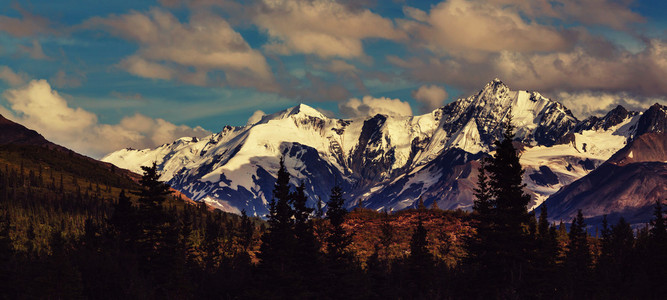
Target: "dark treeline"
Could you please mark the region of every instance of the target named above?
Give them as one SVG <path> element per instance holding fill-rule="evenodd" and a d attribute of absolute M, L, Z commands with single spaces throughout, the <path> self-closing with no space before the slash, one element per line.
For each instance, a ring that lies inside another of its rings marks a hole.
<path fill-rule="evenodd" d="M 434 207 L 427 209 L 420 200 L 418 208 L 392 214 L 356 209 L 351 213 L 345 209 L 344 191 L 335 186 L 325 204 L 321 200 L 315 208 L 308 207 L 304 184 L 292 187 L 282 159 L 266 221 L 212 211 L 204 205 L 176 205 L 167 185 L 159 181 L 156 166 L 145 167 L 138 189 L 117 194 L 114 201 L 103 201 L 104 187 L 83 188 L 80 192 L 59 188 L 58 178 L 43 181 L 43 175 L 17 175 L 9 169 L 0 173 L 0 296 L 9 299 L 33 298 L 156 299 L 661 299 L 667 267 L 667 232 L 661 204 L 656 202 L 653 222 L 635 232 L 623 219 L 613 226 L 606 223 L 591 237 L 581 211 L 567 229 L 562 222 L 557 226 L 548 222 L 546 208 L 541 209 L 538 216 L 526 209 L 530 197 L 524 193 L 521 178 L 523 172 L 513 141 L 513 127 L 508 125 L 494 155 L 484 160 L 480 169 L 473 212 L 446 212 Z M 404 247 L 398 245 L 400 239 L 409 240 Z M 20 217 L 27 214 L 36 214 L 30 218 Z"/>

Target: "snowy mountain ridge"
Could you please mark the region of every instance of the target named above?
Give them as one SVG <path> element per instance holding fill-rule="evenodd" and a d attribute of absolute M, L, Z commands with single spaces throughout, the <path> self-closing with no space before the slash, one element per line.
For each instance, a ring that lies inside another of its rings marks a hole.
<path fill-rule="evenodd" d="M 220 132 L 202 139 L 184 138 L 154 149 L 123 149 L 107 155 L 102 160 L 136 172 L 143 166 L 157 161 L 163 179 L 195 201 L 205 201 L 224 210 L 238 213 L 244 209 L 250 214 L 265 215 L 280 159 L 283 155 L 294 185 L 305 182 L 311 205 L 319 199 L 326 200 L 334 182 L 344 186 L 348 206 L 352 206 L 363 200 L 364 206 L 376 209 L 399 209 L 413 205 L 420 196 L 428 203 L 436 200 L 441 208 L 468 208 L 472 202 L 471 190 L 476 174 L 475 160 L 492 150 L 493 141 L 499 138 L 510 113 L 517 132 L 517 139 L 526 146 L 522 160 L 527 170 L 526 177 L 536 205 L 563 186 L 585 175 L 623 146 L 627 138 L 632 136 L 639 114 L 633 113 L 618 120 L 605 116 L 610 126 L 593 126 L 596 120 L 588 120 L 590 124 L 584 126 L 561 104 L 535 92 L 511 91 L 501 80 L 494 79 L 476 94 L 453 102 L 429 113 L 417 116 L 400 116 L 376 115 L 368 118 L 342 119 L 329 118 L 315 109 L 303 104 L 263 117 L 255 123 L 237 127 L 227 126 Z"/>

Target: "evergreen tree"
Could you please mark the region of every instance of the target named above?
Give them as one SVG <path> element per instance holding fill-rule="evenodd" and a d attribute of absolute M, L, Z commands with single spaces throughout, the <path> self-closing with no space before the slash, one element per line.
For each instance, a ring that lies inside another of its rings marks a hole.
<path fill-rule="evenodd" d="M 284 159 L 281 157 L 279 170 L 273 193 L 273 198 L 270 202 L 270 212 L 268 216 L 269 230 L 262 236 L 262 243 L 259 256 L 262 265 L 271 265 L 281 272 L 285 272 L 290 265 L 291 252 L 294 248 L 295 242 L 293 217 L 294 211 L 290 205 L 291 199 L 289 181 L 290 177 L 284 165 Z"/>
<path fill-rule="evenodd" d="M 411 237 L 410 244 L 410 254 L 407 260 L 407 264 L 406 269 L 408 270 L 407 287 L 404 291 L 410 293 L 405 297 L 412 297 L 416 299 L 428 299 L 433 290 L 432 283 L 434 267 L 434 262 L 432 254 L 428 251 L 427 231 L 423 224 L 423 217 L 419 215 L 417 225 Z"/>
<path fill-rule="evenodd" d="M 267 293 L 273 293 L 272 297 L 279 298 L 287 298 L 291 295 L 295 295 L 298 284 L 296 277 L 298 276 L 294 267 L 296 263 L 294 254 L 296 249 L 297 244 L 294 229 L 294 211 L 290 203 L 292 202 L 289 183 L 290 177 L 285 167 L 283 157 L 280 161 L 280 166 L 273 192 L 273 198 L 270 203 L 270 212 L 268 216 L 268 221 L 269 227 L 262 237 L 262 242 L 258 257 L 260 260 L 260 267 L 265 277 L 266 286 L 264 288 Z M 270 296 L 268 294 L 263 297 Z"/>
<path fill-rule="evenodd" d="M 592 260 L 588 240 L 588 235 L 585 222 L 583 216 L 582 211 L 578 210 L 577 216 L 573 219 L 568 237 L 569 241 L 566 257 L 565 266 L 568 276 L 567 280 L 568 282 L 566 293 L 566 298 L 587 298 L 590 293 L 590 269 Z"/>
<path fill-rule="evenodd" d="M 489 185 L 489 180 L 488 176 L 486 172 L 487 166 L 487 161 L 484 157 L 480 161 L 481 164 L 478 170 L 477 186 L 474 190 L 475 199 L 473 203 L 473 211 L 476 212 L 481 223 L 481 218 L 487 218 L 486 222 L 491 221 L 487 219 L 490 218 L 490 214 L 492 207 L 492 198 L 491 189 Z"/>
<path fill-rule="evenodd" d="M 545 203 L 541 207 L 541 211 L 537 227 L 536 239 L 537 247 L 535 251 L 532 269 L 533 272 L 530 277 L 528 285 L 533 290 L 532 294 L 537 298 L 547 298 L 551 296 L 549 291 L 553 291 L 556 287 L 554 274 L 556 273 L 556 259 L 559 251 L 556 233 L 556 228 L 549 225 L 547 207 Z"/>
<path fill-rule="evenodd" d="M 656 298 L 656 299 L 664 295 L 660 292 L 658 292 L 664 284 L 664 279 L 667 278 L 667 232 L 666 228 L 667 222 L 664 217 L 663 208 L 660 201 L 656 201 L 653 215 L 655 217 L 650 221 L 651 227 L 648 238 L 647 256 L 645 259 L 647 262 L 646 270 L 648 279 L 648 284 L 647 289 L 649 292 L 647 297 Z"/>
<path fill-rule="evenodd" d="M 421 196 L 418 198 L 417 209 L 421 211 L 426 209 L 426 206 L 424 205 L 423 196 Z"/>
<path fill-rule="evenodd" d="M 221 252 L 219 239 L 223 235 L 221 232 L 222 230 L 219 223 L 214 216 L 208 215 L 206 219 L 205 226 L 203 244 L 203 249 L 206 254 L 204 258 L 204 264 L 206 271 L 212 272 L 218 267 L 221 260 L 222 253 Z"/>
<path fill-rule="evenodd" d="M 139 219 L 138 225 L 139 229 L 138 245 L 141 254 L 147 263 L 157 258 L 160 254 L 160 248 L 163 248 L 164 244 L 165 231 L 169 229 L 167 222 L 169 217 L 162 208 L 167 196 L 171 193 L 169 185 L 158 180 L 160 176 L 157 170 L 157 166 L 154 161 L 151 167 L 142 166 L 143 174 L 140 180 L 141 188 L 139 192 L 135 193 L 138 197 L 138 210 L 135 218 Z M 127 211 L 128 204 L 128 200 L 119 198 L 118 208 Z"/>
<path fill-rule="evenodd" d="M 622 295 L 631 296 L 628 292 L 631 290 L 634 283 L 631 279 L 633 270 L 636 262 L 634 260 L 634 244 L 635 240 L 633 231 L 629 223 L 628 224 L 622 216 L 616 225 L 612 227 L 611 232 L 611 275 L 613 276 L 609 282 L 612 293 L 611 295 Z"/>
<path fill-rule="evenodd" d="M 253 223 L 247 215 L 245 210 L 242 210 L 241 223 L 240 231 L 239 236 L 240 244 L 243 250 L 244 251 L 248 251 L 253 241 L 253 236 L 255 231 L 255 227 Z"/>
<path fill-rule="evenodd" d="M 67 247 L 67 242 L 63 235 L 63 227 L 53 230 L 49 240 L 51 250 L 51 254 L 47 262 L 46 269 L 39 275 L 43 278 L 37 278 L 36 281 L 46 283 L 41 289 L 46 297 L 58 299 L 77 299 L 82 297 L 82 281 L 80 272 L 75 268 L 70 259 Z"/>
<path fill-rule="evenodd" d="M 0 298 L 4 298 L 9 299 L 18 292 L 15 285 L 15 279 L 16 275 L 13 269 L 13 263 L 15 260 L 11 237 L 10 235 L 11 225 L 11 218 L 8 212 L 5 212 L 0 209 Z"/>
<path fill-rule="evenodd" d="M 387 211 L 385 210 L 382 215 L 382 222 L 380 226 L 381 233 L 380 234 L 380 244 L 382 252 L 382 256 L 379 256 L 385 261 L 389 259 L 390 255 L 390 248 L 393 243 L 394 245 L 395 235 L 395 230 L 391 223 L 391 217 Z"/>
<path fill-rule="evenodd" d="M 162 204 L 166 201 L 166 196 L 171 194 L 170 187 L 169 185 L 159 180 L 160 175 L 157 170 L 157 165 L 154 161 L 151 167 L 142 166 L 143 174 L 139 182 L 142 188 L 137 194 L 139 197 L 138 201 L 139 205 L 139 210 L 144 218 L 148 215 L 148 217 L 153 217 L 158 218 L 163 210 Z"/>
<path fill-rule="evenodd" d="M 353 256 L 350 251 L 349 247 L 352 242 L 352 236 L 346 232 L 343 226 L 347 212 L 344 206 L 344 201 L 341 187 L 337 185 L 332 188 L 330 198 L 327 204 L 328 208 L 326 218 L 329 222 L 328 236 L 326 238 L 327 277 L 325 277 L 328 286 L 325 290 L 328 295 L 335 299 L 341 299 L 348 298 L 354 295 L 359 291 L 353 285 L 358 284 L 353 277 L 354 270 L 353 265 Z"/>
<path fill-rule="evenodd" d="M 348 248 L 352 241 L 352 236 L 346 232 L 343 226 L 347 212 L 347 211 L 344 207 L 344 200 L 342 196 L 342 189 L 337 185 L 332 188 L 330 199 L 327 205 L 328 209 L 326 219 L 329 220 L 330 224 L 329 234 L 326 240 L 327 255 L 330 260 L 334 262 L 346 263 L 350 263 L 352 258 Z"/>
<path fill-rule="evenodd" d="M 489 173 L 489 182 L 491 193 L 493 198 L 492 202 L 496 213 L 494 217 L 497 225 L 503 227 L 502 231 L 506 231 L 507 237 L 514 239 L 510 241 L 520 241 L 524 235 L 523 225 L 527 223 L 529 216 L 527 210 L 527 206 L 531 198 L 522 189 L 526 186 L 522 182 L 522 178 L 524 171 L 519 162 L 519 156 L 516 148 L 514 147 L 513 142 L 515 136 L 510 110 L 502 141 L 495 141 L 496 152 L 487 169 Z"/>
<path fill-rule="evenodd" d="M 322 200 L 318 197 L 317 198 L 318 200 L 316 206 L 314 214 L 316 219 L 322 219 L 324 216 L 324 212 Z"/>
<path fill-rule="evenodd" d="M 137 240 L 139 232 L 138 231 L 139 227 L 135 209 L 129 197 L 127 197 L 124 190 L 121 190 L 118 198 L 118 202 L 114 205 L 114 210 L 109 222 L 112 226 L 113 233 L 117 236 L 123 247 L 133 247 L 136 240 Z"/>
<path fill-rule="evenodd" d="M 155 161 L 150 167 L 142 166 L 143 174 L 140 180 L 141 189 L 137 192 L 139 205 L 135 217 L 139 219 L 137 223 L 139 230 L 136 244 L 140 261 L 140 267 L 152 276 L 155 296 L 158 297 L 166 293 L 178 294 L 181 286 L 180 281 L 184 256 L 180 248 L 178 235 L 180 228 L 174 212 L 166 211 L 163 206 L 167 198 L 171 193 L 170 186 L 159 180 L 160 175 Z"/>
<path fill-rule="evenodd" d="M 365 295 L 362 295 L 361 298 L 370 299 L 386 299 L 392 297 L 396 297 L 397 295 L 390 292 L 391 288 L 388 284 L 389 270 L 386 261 L 381 260 L 379 254 L 379 245 L 375 245 L 374 251 L 366 261 L 366 268 L 365 276 L 366 282 Z"/>
<path fill-rule="evenodd" d="M 475 192 L 476 199 L 473 208 L 477 215 L 477 237 L 469 245 L 471 260 L 478 276 L 478 280 L 489 287 L 487 296 L 506 297 L 517 297 L 526 281 L 526 270 L 530 267 L 529 259 L 534 247 L 534 243 L 524 228 L 528 225 L 530 216 L 527 210 L 527 205 L 531 198 L 523 190 L 522 176 L 524 171 L 519 162 L 519 155 L 513 144 L 514 132 L 510 110 L 501 141 L 495 141 L 496 152 L 488 163 L 483 162 L 478 179 L 478 186 Z M 486 292 L 477 290 L 474 292 Z"/>
<path fill-rule="evenodd" d="M 416 266 L 422 267 L 430 266 L 433 262 L 432 256 L 427 247 L 428 246 L 427 237 L 427 231 L 423 225 L 423 221 L 421 215 L 418 219 L 417 225 L 411 237 L 410 244 L 410 253 L 409 260 L 412 264 Z"/>
<path fill-rule="evenodd" d="M 294 233 L 296 241 L 296 247 L 293 252 L 295 265 L 295 271 L 299 273 L 300 282 L 296 283 L 300 285 L 296 288 L 302 292 L 298 297 L 307 298 L 313 297 L 317 291 L 316 286 L 320 284 L 319 276 L 321 272 L 319 261 L 319 250 L 320 246 L 315 238 L 313 225 L 310 219 L 313 209 L 307 206 L 307 197 L 305 194 L 305 186 L 302 182 L 296 189 L 291 197 L 294 209 Z"/>
<path fill-rule="evenodd" d="M 667 224 L 664 217 L 662 205 L 660 201 L 656 201 L 653 214 L 654 218 L 650 221 L 651 227 L 650 232 L 650 236 L 653 246 L 661 248 L 667 250 L 667 232 Z"/>
<path fill-rule="evenodd" d="M 303 183 L 297 187 L 295 192 L 292 194 L 291 199 L 293 204 L 294 210 L 294 225 L 296 237 L 299 241 L 304 241 L 308 240 L 307 244 L 314 240 L 312 233 L 312 227 L 309 221 L 310 216 L 314 209 L 307 207 L 307 198 L 305 194 L 305 187 Z"/>

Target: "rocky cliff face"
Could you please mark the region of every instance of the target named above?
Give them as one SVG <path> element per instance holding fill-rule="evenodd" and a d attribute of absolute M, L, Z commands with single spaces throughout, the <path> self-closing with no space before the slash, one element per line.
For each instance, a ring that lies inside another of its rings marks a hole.
<path fill-rule="evenodd" d="M 511 119 L 517 130 L 517 140 L 523 147 L 522 163 L 526 166 L 526 179 L 534 199 L 533 206 L 537 205 L 560 188 L 580 178 L 602 163 L 623 146 L 638 121 L 638 117 L 621 109 L 608 115 L 602 125 L 583 125 L 561 104 L 533 92 L 511 90 L 499 80 L 493 80 L 484 86 L 477 94 L 458 100 L 424 115 L 407 117 L 382 115 L 346 120 L 326 117 L 316 110 L 303 104 L 262 118 L 259 122 L 240 127 L 226 126 L 221 132 L 202 139 L 183 138 L 155 149 L 125 149 L 110 154 L 102 160 L 139 172 L 141 166 L 157 161 L 164 180 L 196 201 L 204 201 L 224 210 L 238 212 L 245 209 L 249 214 L 265 215 L 271 195 L 280 157 L 284 157 L 294 185 L 305 183 L 311 206 L 319 199 L 326 201 L 332 186 L 338 184 L 343 186 L 348 207 L 356 206 L 360 200 L 365 207 L 376 209 L 400 209 L 413 206 L 421 196 L 428 205 L 436 201 L 441 208 L 470 208 L 479 158 L 493 151 L 493 142 L 501 136 L 504 125 Z M 570 133 L 573 139 L 563 144 L 556 143 Z"/>
<path fill-rule="evenodd" d="M 605 162 L 593 171 L 560 190 L 548 198 L 544 204 L 554 220 L 562 219 L 569 220 L 576 215 L 578 209 L 582 209 L 585 216 L 590 219 L 588 224 L 595 224 L 600 222 L 603 215 L 609 215 L 612 223 L 622 216 L 632 223 L 645 223 L 652 218 L 652 209 L 656 201 L 664 201 L 667 197 L 667 125 L 666 121 L 667 111 L 665 106 L 655 104 L 642 114 L 634 126 L 634 130 L 630 136 L 627 145 L 615 153 Z"/>

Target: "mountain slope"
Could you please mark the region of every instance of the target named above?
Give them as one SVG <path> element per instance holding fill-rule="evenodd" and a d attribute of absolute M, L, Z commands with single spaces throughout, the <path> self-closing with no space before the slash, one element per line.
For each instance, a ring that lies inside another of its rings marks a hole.
<path fill-rule="evenodd" d="M 635 132 L 636 136 L 628 144 L 613 155 L 603 164 L 592 172 L 570 184 L 548 198 L 545 203 L 553 219 L 570 219 L 576 215 L 578 209 L 582 209 L 585 216 L 591 219 L 589 223 L 600 222 L 602 215 L 607 214 L 611 216 L 611 222 L 622 216 L 632 223 L 644 223 L 651 219 L 652 207 L 656 201 L 664 201 L 667 197 L 667 125 L 666 121 L 667 111 L 666 107 L 656 104 L 641 115 L 637 123 Z"/>
<path fill-rule="evenodd" d="M 566 107 L 535 92 L 513 91 L 496 78 L 474 95 L 460 99 L 424 115 L 404 117 L 383 115 L 352 119 L 331 119 L 312 108 L 302 104 L 264 117 L 256 123 L 238 127 L 227 126 L 220 132 L 202 139 L 184 138 L 154 149 L 125 149 L 107 155 L 103 160 L 134 171 L 156 160 L 162 173 L 162 178 L 196 201 L 204 201 L 224 210 L 238 213 L 242 210 L 257 216 L 266 214 L 279 159 L 283 155 L 294 185 L 305 183 L 310 205 L 314 205 L 318 198 L 326 201 L 332 184 L 343 185 L 348 208 L 362 201 L 364 207 L 375 209 L 400 209 L 413 206 L 421 196 L 427 204 L 436 201 L 443 208 L 470 208 L 477 166 L 476 160 L 493 150 L 493 142 L 500 137 L 510 114 L 517 129 L 517 140 L 524 150 L 522 161 L 526 166 L 526 179 L 535 206 L 562 187 L 585 175 L 618 151 L 635 131 L 638 115 L 620 108 L 601 119 L 579 122 Z"/>

